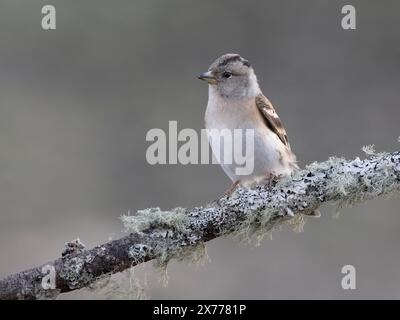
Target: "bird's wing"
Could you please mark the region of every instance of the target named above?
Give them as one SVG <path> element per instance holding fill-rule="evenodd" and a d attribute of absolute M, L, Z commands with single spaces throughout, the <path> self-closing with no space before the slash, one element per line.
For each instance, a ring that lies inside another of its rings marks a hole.
<path fill-rule="evenodd" d="M 271 103 L 262 93 L 255 98 L 255 102 L 257 107 L 261 114 L 265 123 L 271 131 L 275 133 L 286 147 L 290 150 L 290 146 L 286 132 L 282 123 L 279 117 Z"/>

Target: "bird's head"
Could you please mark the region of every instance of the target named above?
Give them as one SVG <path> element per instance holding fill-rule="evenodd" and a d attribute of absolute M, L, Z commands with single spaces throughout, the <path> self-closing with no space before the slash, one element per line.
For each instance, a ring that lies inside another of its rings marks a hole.
<path fill-rule="evenodd" d="M 255 73 L 247 60 L 243 58 L 238 54 L 224 54 L 212 63 L 207 72 L 200 74 L 198 78 L 207 82 L 210 86 L 210 91 L 214 91 L 222 97 L 236 99 L 251 98 L 257 95 L 260 91 Z"/>

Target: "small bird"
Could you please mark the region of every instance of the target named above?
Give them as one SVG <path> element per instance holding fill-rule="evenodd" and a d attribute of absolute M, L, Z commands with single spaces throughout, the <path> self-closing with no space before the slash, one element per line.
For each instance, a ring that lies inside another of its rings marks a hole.
<path fill-rule="evenodd" d="M 246 185 L 250 183 L 259 182 L 263 180 L 271 181 L 273 178 L 290 175 L 293 171 L 298 169 L 295 155 L 291 150 L 286 132 L 282 123 L 270 101 L 265 97 L 260 89 L 255 73 L 249 62 L 238 54 L 224 54 L 213 62 L 207 72 L 200 74 L 198 78 L 205 81 L 209 84 L 209 92 L 207 108 L 205 114 L 205 129 L 229 130 L 240 129 L 254 129 L 254 154 L 251 159 L 254 163 L 254 168 L 251 174 L 245 176 L 236 174 L 238 164 L 234 162 L 228 163 L 220 162 L 223 169 L 233 182 L 232 187 L 227 191 L 228 195 L 240 184 Z M 214 154 L 220 151 L 210 142 Z M 247 140 L 242 139 L 243 143 Z"/>

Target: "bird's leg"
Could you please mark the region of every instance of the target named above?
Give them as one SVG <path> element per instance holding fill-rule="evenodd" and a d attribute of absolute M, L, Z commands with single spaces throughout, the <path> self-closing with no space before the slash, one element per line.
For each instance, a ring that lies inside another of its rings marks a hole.
<path fill-rule="evenodd" d="M 239 184 L 240 182 L 240 180 L 237 180 L 233 182 L 229 188 L 225 191 L 224 196 L 230 196 Z"/>
<path fill-rule="evenodd" d="M 273 186 L 272 185 L 283 177 L 283 175 L 275 175 L 274 173 L 270 172 L 268 173 L 267 173 L 261 181 L 261 182 L 269 187 Z"/>

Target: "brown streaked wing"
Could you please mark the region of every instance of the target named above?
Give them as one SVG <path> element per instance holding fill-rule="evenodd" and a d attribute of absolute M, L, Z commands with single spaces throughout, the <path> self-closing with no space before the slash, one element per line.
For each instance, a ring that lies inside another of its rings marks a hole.
<path fill-rule="evenodd" d="M 290 150 L 290 146 L 286 132 L 282 123 L 279 117 L 274 108 L 268 99 L 262 94 L 259 94 L 255 99 L 256 105 L 269 129 L 276 134 L 285 146 Z"/>

